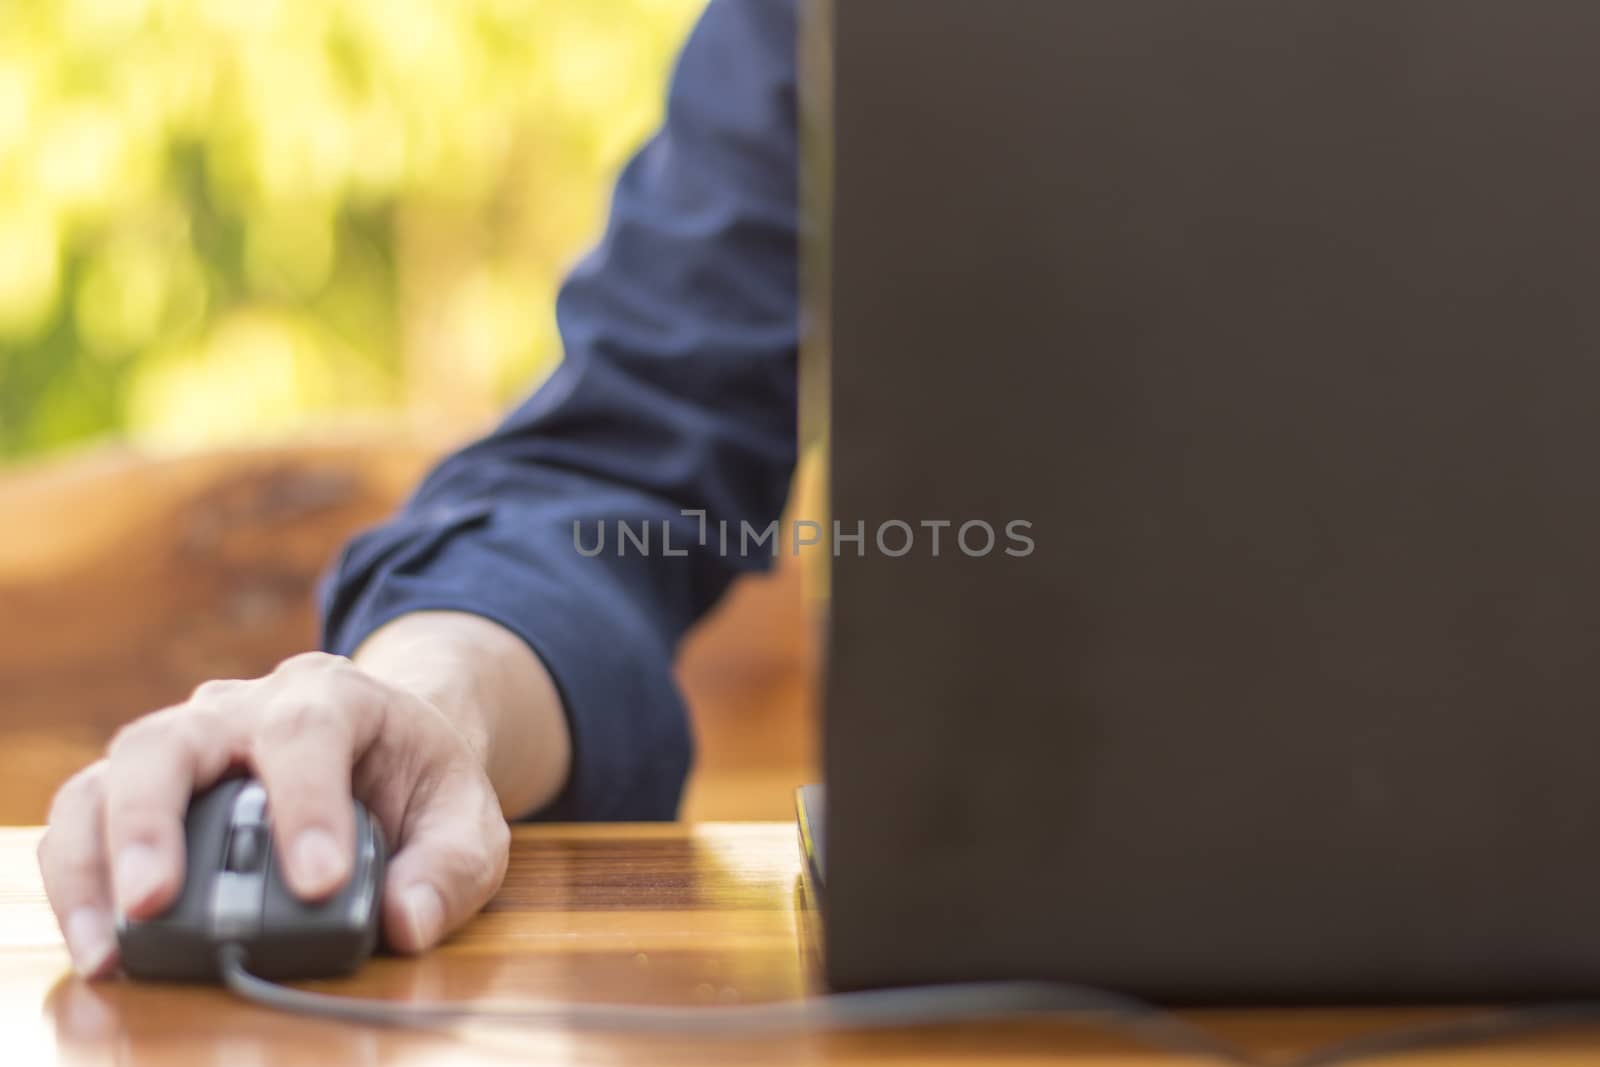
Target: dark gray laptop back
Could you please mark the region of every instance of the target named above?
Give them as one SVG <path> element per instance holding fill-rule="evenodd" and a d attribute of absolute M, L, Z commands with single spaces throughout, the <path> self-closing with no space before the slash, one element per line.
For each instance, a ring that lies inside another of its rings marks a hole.
<path fill-rule="evenodd" d="M 816 299 L 830 305 L 831 517 L 868 534 L 833 563 L 826 708 L 828 973 L 837 986 L 1016 976 L 1067 978 L 1182 1002 L 1512 997 L 1600 991 L 1600 120 L 1600 3 L 1575 0 L 840 0 L 809 69 L 832 72 L 833 114 L 812 110 L 811 135 L 832 148 L 831 222 Z M 976 521 L 997 533 L 989 553 L 964 552 L 956 533 Z"/>

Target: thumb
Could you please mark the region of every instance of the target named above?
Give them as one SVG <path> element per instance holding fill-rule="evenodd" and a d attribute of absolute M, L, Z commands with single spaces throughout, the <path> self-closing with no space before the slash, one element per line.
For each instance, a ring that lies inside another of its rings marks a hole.
<path fill-rule="evenodd" d="M 383 912 L 384 928 L 389 948 L 402 953 L 419 953 L 434 946 L 478 912 L 498 889 L 506 872 L 510 831 L 488 783 L 467 779 L 442 785 L 407 822 L 404 840 L 390 862 L 385 881 Z"/>

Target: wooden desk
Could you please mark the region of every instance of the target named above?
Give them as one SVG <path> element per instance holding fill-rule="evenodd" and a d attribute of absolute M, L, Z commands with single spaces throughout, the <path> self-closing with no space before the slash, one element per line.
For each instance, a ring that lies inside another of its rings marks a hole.
<path fill-rule="evenodd" d="M 798 854 L 793 829 L 787 824 L 518 829 L 506 887 L 487 913 L 441 950 L 422 960 L 375 959 L 355 979 L 321 985 L 331 991 L 397 998 L 531 997 L 682 1004 L 754 1001 L 802 996 L 813 988 L 815 958 L 804 944 L 805 917 L 797 911 Z M 1133 1048 L 1112 1038 L 1048 1021 L 933 1029 L 908 1033 L 807 1037 L 760 1043 L 662 1041 L 550 1030 L 473 1030 L 456 1035 L 367 1029 L 287 1017 L 251 1007 L 216 989 L 83 982 L 72 976 L 37 879 L 33 855 L 38 830 L 0 830 L 0 1062 L 26 1067 L 114 1065 L 118 1067 L 340 1067 L 507 1064 L 896 1064 L 900 1065 L 1063 1064 L 1103 1067 L 1174 1067 L 1182 1061 Z M 1418 1016 L 1391 1012 L 1205 1013 L 1198 1021 L 1258 1051 L 1281 1055 Z M 1395 1061 L 1418 1067 L 1572 1067 L 1600 1063 L 1600 1040 L 1567 1035 L 1491 1050 L 1434 1054 Z"/>

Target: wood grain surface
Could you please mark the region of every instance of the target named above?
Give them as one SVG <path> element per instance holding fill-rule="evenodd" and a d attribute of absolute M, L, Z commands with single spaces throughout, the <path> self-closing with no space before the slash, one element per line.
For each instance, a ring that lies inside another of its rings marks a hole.
<path fill-rule="evenodd" d="M 420 959 L 375 958 L 354 978 L 315 984 L 327 992 L 404 1000 L 553 998 L 571 1001 L 658 1004 L 740 1004 L 808 996 L 818 990 L 818 960 L 805 933 L 813 922 L 798 891 L 801 862 L 791 824 L 752 824 L 518 828 L 505 886 L 488 911 L 437 952 Z M 1196 1061 L 1151 1052 L 1112 1036 L 1046 1020 L 840 1036 L 803 1036 L 770 1041 L 650 1039 L 547 1027 L 518 1030 L 475 1027 L 449 1033 L 380 1030 L 288 1017 L 252 1007 L 212 988 L 134 984 L 121 979 L 87 984 L 73 976 L 38 883 L 32 858 L 39 831 L 17 828 L 0 833 L 0 1063 L 46 1067 L 314 1067 L 531 1065 L 864 1064 L 934 1065 L 1053 1064 L 1104 1067 L 1171 1067 Z M 1190 1019 L 1269 1058 L 1284 1057 L 1333 1040 L 1453 1012 L 1354 1010 L 1193 1014 Z M 1575 1067 L 1600 1063 L 1600 1036 L 1575 1033 L 1489 1047 L 1372 1061 L 1392 1067 Z"/>

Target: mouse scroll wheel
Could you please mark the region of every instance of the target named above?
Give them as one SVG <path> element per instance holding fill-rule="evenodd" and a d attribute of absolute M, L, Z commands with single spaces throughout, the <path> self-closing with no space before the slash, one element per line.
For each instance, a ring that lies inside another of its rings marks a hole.
<path fill-rule="evenodd" d="M 259 870 L 265 865 L 268 845 L 268 835 L 267 826 L 260 824 L 235 825 L 230 836 L 225 865 L 226 870 L 234 872 L 251 872 Z"/>

